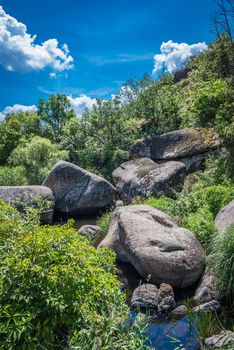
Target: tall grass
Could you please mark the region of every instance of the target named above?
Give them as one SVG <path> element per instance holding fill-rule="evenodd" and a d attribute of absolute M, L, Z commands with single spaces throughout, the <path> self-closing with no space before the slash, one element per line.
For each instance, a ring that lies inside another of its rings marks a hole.
<path fill-rule="evenodd" d="M 211 254 L 209 260 L 215 274 L 216 278 L 217 285 L 224 295 L 228 300 L 232 301 L 234 297 L 234 225 L 231 225 L 227 230 L 220 233 L 214 236 L 211 247 Z"/>

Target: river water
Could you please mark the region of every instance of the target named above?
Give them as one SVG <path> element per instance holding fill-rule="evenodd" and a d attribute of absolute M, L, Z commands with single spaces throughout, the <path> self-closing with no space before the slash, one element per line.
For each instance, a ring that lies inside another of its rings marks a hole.
<path fill-rule="evenodd" d="M 160 318 L 151 319 L 151 321 L 145 325 L 145 334 L 148 339 L 148 344 L 152 346 L 156 350 L 198 350 L 199 346 L 196 328 L 190 324 L 188 317 L 185 316 L 179 320 L 168 320 L 163 318 L 159 319 Z M 119 262 L 117 264 L 118 276 L 121 283 L 125 285 L 126 301 L 130 306 L 131 297 L 134 289 L 138 287 L 139 283 L 144 283 L 144 281 L 130 264 Z M 96 217 L 82 217 L 76 218 L 75 227 L 77 230 L 84 225 L 96 225 L 97 219 Z M 137 317 L 136 313 L 130 310 L 128 322 L 130 324 L 134 323 Z M 67 221 L 61 220 L 56 220 L 55 224 L 62 224 Z"/>

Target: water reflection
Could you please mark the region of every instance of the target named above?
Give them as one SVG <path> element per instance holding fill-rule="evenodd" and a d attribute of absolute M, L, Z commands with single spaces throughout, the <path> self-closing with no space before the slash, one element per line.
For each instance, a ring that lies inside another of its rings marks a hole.
<path fill-rule="evenodd" d="M 146 335 L 148 339 L 148 345 L 152 345 L 154 349 L 159 350 L 199 350 L 199 342 L 196 329 L 194 325 L 191 325 L 187 316 L 185 316 L 179 320 L 170 321 L 166 319 L 157 319 L 153 320 L 147 324 L 146 329 Z M 135 312 L 131 311 L 129 318 L 130 323 L 134 322 L 137 316 Z"/>

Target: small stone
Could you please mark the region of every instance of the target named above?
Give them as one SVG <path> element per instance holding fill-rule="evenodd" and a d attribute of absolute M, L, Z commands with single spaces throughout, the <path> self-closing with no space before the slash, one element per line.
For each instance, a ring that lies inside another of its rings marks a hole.
<path fill-rule="evenodd" d="M 162 283 L 160 286 L 158 293 L 158 308 L 159 312 L 163 313 L 167 313 L 174 309 L 176 306 L 173 288 L 168 284 Z"/>
<path fill-rule="evenodd" d="M 202 304 L 193 308 L 193 311 L 197 313 L 203 313 L 216 312 L 220 310 L 221 306 L 219 302 L 215 300 L 212 300 L 212 301 Z"/>
<path fill-rule="evenodd" d="M 134 290 L 131 301 L 131 307 L 134 309 L 157 309 L 158 305 L 158 289 L 155 285 L 151 284 L 142 284 Z"/>
<path fill-rule="evenodd" d="M 173 319 L 173 318 L 178 319 L 176 318 L 181 318 L 187 314 L 187 307 L 185 305 L 181 305 L 179 306 L 170 312 L 168 316 Z"/>
<path fill-rule="evenodd" d="M 94 239 L 98 239 L 100 236 L 102 232 L 102 228 L 96 225 L 83 225 L 79 230 L 78 228 L 79 233 L 85 236 L 86 236 L 92 240 Z"/>
<path fill-rule="evenodd" d="M 124 202 L 121 200 L 117 200 L 115 204 L 115 206 L 116 208 L 124 206 Z"/>
<path fill-rule="evenodd" d="M 208 350 L 215 349 L 222 349 L 227 346 L 233 345 L 233 349 L 234 347 L 234 332 L 228 331 L 224 331 L 219 334 L 220 335 L 215 335 L 205 339 L 205 345 Z M 230 350 L 230 347 L 229 348 Z"/>

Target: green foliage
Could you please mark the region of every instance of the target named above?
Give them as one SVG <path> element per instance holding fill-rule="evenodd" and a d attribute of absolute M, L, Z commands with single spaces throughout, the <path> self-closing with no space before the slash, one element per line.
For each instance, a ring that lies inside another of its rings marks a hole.
<path fill-rule="evenodd" d="M 183 119 L 182 126 L 197 127 L 215 127 L 217 123 L 219 125 L 222 121 L 222 124 L 226 123 L 232 118 L 234 109 L 233 108 L 234 99 L 233 96 L 233 90 L 228 80 L 216 79 L 212 79 L 208 81 L 199 81 L 191 85 L 189 89 L 187 89 L 184 95 L 184 101 L 183 105 L 181 109 L 181 114 Z"/>
<path fill-rule="evenodd" d="M 129 152 L 131 147 L 137 139 L 140 123 L 134 118 L 128 116 L 121 108 L 121 102 L 117 96 L 113 101 L 99 101 L 97 107 L 96 106 L 92 112 L 86 112 L 83 117 L 76 122 L 71 120 L 65 129 L 66 136 L 65 145 L 69 147 L 75 157 L 75 162 L 80 165 L 93 171 L 96 171 L 109 178 L 113 169 L 117 167 L 120 163 L 129 159 Z M 75 133 L 77 135 L 73 137 L 75 144 L 69 146 L 70 133 L 71 127 Z"/>
<path fill-rule="evenodd" d="M 173 217 L 174 217 L 178 224 L 192 231 L 208 251 L 209 249 L 211 239 L 215 231 L 214 219 L 220 209 L 230 202 L 234 197 L 234 186 L 228 186 L 219 185 L 215 186 L 205 187 L 200 183 L 187 193 L 180 194 L 175 200 L 170 198 L 162 197 L 158 199 L 150 198 L 144 201 L 144 203 L 166 212 Z"/>
<path fill-rule="evenodd" d="M 27 183 L 27 178 L 25 173 L 25 169 L 21 166 L 12 167 L 8 166 L 0 166 L 0 186 L 9 186 L 26 185 Z"/>
<path fill-rule="evenodd" d="M 110 223 L 111 215 L 112 213 L 110 212 L 108 212 L 102 215 L 102 216 L 98 218 L 97 223 L 97 225 L 101 227 L 103 234 L 105 234 L 105 236 L 108 232 L 109 227 Z"/>
<path fill-rule="evenodd" d="M 199 341 L 200 339 L 201 348 L 203 348 L 206 338 L 210 337 L 211 336 L 217 332 L 218 332 L 219 334 L 220 330 L 218 326 L 217 317 L 215 314 L 211 313 L 198 313 L 193 311 L 193 307 L 190 302 L 188 299 L 185 303 L 187 310 L 187 314 L 189 319 L 190 325 L 195 326 L 198 333 Z"/>
<path fill-rule="evenodd" d="M 52 141 L 56 141 L 60 140 L 61 135 L 61 131 L 64 126 L 69 120 L 75 116 L 75 114 L 71 107 L 70 103 L 68 99 L 65 95 L 58 94 L 56 95 L 51 95 L 47 101 L 43 100 L 39 100 L 38 114 L 42 122 L 43 128 L 43 135 L 48 138 L 52 139 Z"/>
<path fill-rule="evenodd" d="M 139 91 L 136 97 L 138 97 L 129 105 L 125 108 L 134 116 L 143 121 L 142 132 L 148 137 L 174 130 L 179 128 L 181 121 L 179 111 L 181 100 L 181 95 L 178 86 L 173 83 L 173 78 L 169 76 L 165 75 L 160 80 L 152 82 L 148 87 Z"/>
<path fill-rule="evenodd" d="M 40 134 L 41 131 L 40 120 L 36 112 L 27 112 L 25 113 L 11 114 L 7 116 L 4 122 L 0 124 L 0 163 L 4 164 L 14 149 L 19 143 L 23 139 L 27 139 L 32 136 Z"/>
<path fill-rule="evenodd" d="M 50 140 L 36 136 L 29 141 L 29 142 L 21 144 L 15 148 L 10 157 L 9 162 L 15 166 L 23 167 L 27 175 L 27 179 L 29 184 L 40 184 L 43 180 L 51 168 L 57 161 L 62 160 L 66 160 L 68 157 L 67 151 L 63 151 L 59 150 L 58 146 L 52 143 Z"/>
<path fill-rule="evenodd" d="M 34 225 L 29 225 L 26 217 L 22 218 L 14 208 L 0 200 L 0 249 L 1 253 L 0 272 L 0 348 L 10 350 L 22 350 L 43 348 L 52 350 L 57 347 L 63 349 L 69 348 L 87 350 L 97 348 L 110 350 L 125 349 L 146 349 L 143 338 L 137 336 L 134 330 L 128 330 L 125 326 L 125 322 L 128 316 L 128 308 L 124 301 L 124 295 L 119 292 L 119 284 L 115 271 L 115 256 L 112 251 L 105 249 L 97 250 L 88 244 L 87 239 L 79 235 L 77 231 L 72 228 L 73 221 L 63 226 L 41 226 L 37 225 L 38 217 L 29 220 Z"/>
<path fill-rule="evenodd" d="M 216 278 L 217 284 L 220 289 L 225 296 L 232 302 L 234 297 L 234 224 L 227 229 L 227 230 L 215 235 L 212 242 L 211 249 L 210 263 Z"/>

